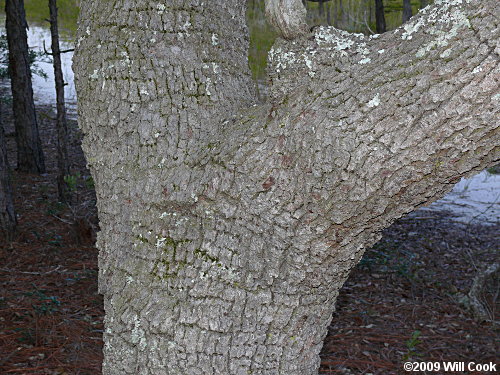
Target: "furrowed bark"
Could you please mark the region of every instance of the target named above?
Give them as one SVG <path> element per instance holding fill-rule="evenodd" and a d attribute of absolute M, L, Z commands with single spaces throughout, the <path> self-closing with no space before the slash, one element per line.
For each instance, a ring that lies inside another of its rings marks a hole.
<path fill-rule="evenodd" d="M 106 320 L 104 374 L 315 374 L 319 365 L 319 354 L 340 287 L 365 250 L 379 238 L 379 231 L 406 213 L 443 195 L 461 176 L 499 161 L 498 101 L 498 37 L 496 0 L 440 2 L 392 33 L 370 38 L 321 27 L 314 34 L 291 41 L 280 40 L 270 53 L 271 99 L 265 106 L 251 106 L 254 96 L 246 61 L 245 2 L 178 2 L 173 6 L 162 3 L 95 0 L 83 3 L 75 65 L 81 126 L 85 134 L 84 146 L 96 185 L 101 232 L 98 237 L 100 252 L 100 290 L 105 296 Z"/>

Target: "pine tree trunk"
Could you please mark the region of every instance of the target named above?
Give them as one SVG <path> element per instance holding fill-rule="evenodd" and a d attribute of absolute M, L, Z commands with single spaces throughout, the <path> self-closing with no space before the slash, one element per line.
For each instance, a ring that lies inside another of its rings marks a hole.
<path fill-rule="evenodd" d="M 25 15 L 23 0 L 7 0 L 5 5 L 6 19 L 6 29 L 9 51 L 9 73 L 11 81 L 17 150 L 17 169 L 24 172 L 37 173 L 41 173 L 45 172 L 44 158 L 39 137 L 38 127 L 34 104 L 26 30 L 27 26 Z"/>
<path fill-rule="evenodd" d="M 16 227 L 17 221 L 13 203 L 12 190 L 10 180 L 10 173 L 7 155 L 6 140 L 5 140 L 3 124 L 0 122 L 0 233 L 4 232 L 5 238 L 9 241 L 12 237 Z M 1 118 L 1 102 L 0 104 L 0 120 Z"/>
<path fill-rule="evenodd" d="M 376 25 L 376 29 L 377 33 L 381 34 L 385 32 L 386 32 L 386 25 L 384 9 L 383 0 L 375 0 L 375 7 Z"/>
<path fill-rule="evenodd" d="M 69 170 L 68 151 L 68 136 L 66 114 L 64 91 L 64 79 L 62 70 L 61 53 L 59 41 L 57 0 L 49 0 L 50 27 L 51 33 L 51 44 L 55 82 L 57 109 L 56 130 L 57 128 L 57 159 L 58 171 L 57 182 L 59 199 L 63 202 L 68 202 L 70 199 L 70 193 L 64 179 L 64 177 L 70 174 Z"/>
<path fill-rule="evenodd" d="M 82 3 L 75 65 L 80 125 L 85 134 L 84 147 L 96 186 L 101 231 L 98 235 L 100 292 L 104 294 L 106 314 L 104 374 L 259 374 L 316 375 L 320 351 L 339 289 L 366 248 L 378 241 L 379 231 L 404 214 L 443 195 L 464 174 L 493 164 L 499 160 L 498 101 L 498 57 L 494 51 L 498 38 L 496 0 L 440 6 L 412 19 L 413 27 L 371 38 L 320 26 L 313 34 L 290 41 L 279 40 L 270 53 L 271 101 L 258 106 L 247 62 L 248 39 L 245 23 L 245 1 L 211 2 L 178 1 L 175 6 L 149 1 L 89 0 Z M 286 35 L 301 35 L 303 20 L 274 17 Z"/>
<path fill-rule="evenodd" d="M 334 27 L 338 28 L 339 26 L 339 21 L 338 23 L 339 17 L 338 4 L 338 0 L 334 0 L 334 19 L 333 23 Z"/>
<path fill-rule="evenodd" d="M 402 22 L 405 23 L 409 21 L 412 16 L 412 13 L 411 0 L 403 0 L 403 11 Z"/>
<path fill-rule="evenodd" d="M 344 6 L 343 0 L 339 0 L 340 2 L 341 23 L 341 29 L 347 27 L 348 23 L 348 18 L 349 6 L 347 5 Z"/>

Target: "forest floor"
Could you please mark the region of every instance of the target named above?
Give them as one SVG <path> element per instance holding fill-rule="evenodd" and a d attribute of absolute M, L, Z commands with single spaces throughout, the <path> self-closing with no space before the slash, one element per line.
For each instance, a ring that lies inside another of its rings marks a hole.
<path fill-rule="evenodd" d="M 498 360 L 498 311 L 495 307 L 499 290 L 498 278 L 487 283 L 482 297 L 495 323 L 476 320 L 468 306 L 467 296 L 476 275 L 498 258 L 499 225 L 469 225 L 456 222 L 450 213 L 417 211 L 397 222 L 385 231 L 383 239 L 366 253 L 342 289 L 321 356 L 321 374 L 405 374 L 402 365 L 406 360 L 439 362 L 448 361 L 487 363 Z M 13 192 L 19 221 L 17 233 L 11 244 L 0 238 L 0 374 L 99 374 L 102 359 L 103 301 L 97 290 L 97 251 L 94 245 L 97 222 L 94 192 L 80 147 L 80 135 L 75 121 L 70 121 L 72 173 L 77 177 L 75 197 L 70 207 L 58 203 L 55 179 L 56 162 L 54 114 L 52 108 L 41 108 L 38 113 L 48 173 L 41 176 L 13 172 Z M 7 104 L 2 104 L 1 121 L 5 125 L 11 165 L 15 165 L 12 117 Z"/>

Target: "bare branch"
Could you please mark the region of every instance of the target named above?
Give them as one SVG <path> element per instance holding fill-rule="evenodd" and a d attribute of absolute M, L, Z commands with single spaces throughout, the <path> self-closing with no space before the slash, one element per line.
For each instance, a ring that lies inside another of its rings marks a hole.
<path fill-rule="evenodd" d="M 373 35 L 376 34 L 370 27 L 367 21 L 367 13 L 365 10 L 364 14 L 364 18 L 363 21 L 360 21 L 356 18 L 352 17 L 350 13 L 348 12 L 346 12 L 347 15 L 351 21 L 358 24 L 365 25 L 366 26 L 368 31 Z"/>
<path fill-rule="evenodd" d="M 56 55 L 55 54 L 51 52 L 47 52 L 49 51 L 46 49 L 45 41 L 44 39 L 43 44 L 44 54 L 52 56 Z M 72 52 L 74 52 L 75 49 L 74 48 L 72 49 L 63 50 L 59 51 L 59 54 L 67 53 Z"/>
<path fill-rule="evenodd" d="M 46 50 L 45 40 L 43 40 L 43 44 L 44 54 L 46 55 L 53 56 L 54 54 L 50 52 L 48 52 L 47 48 Z"/>

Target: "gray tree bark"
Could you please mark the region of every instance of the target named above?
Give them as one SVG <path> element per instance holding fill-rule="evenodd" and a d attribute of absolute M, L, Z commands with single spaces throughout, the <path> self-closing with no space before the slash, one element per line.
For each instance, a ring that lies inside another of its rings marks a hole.
<path fill-rule="evenodd" d="M 7 0 L 5 4 L 6 22 L 6 30 L 9 52 L 9 71 L 13 101 L 13 109 L 16 135 L 17 153 L 17 169 L 24 172 L 37 173 L 41 173 L 45 172 L 44 158 L 39 135 L 36 114 L 33 99 L 33 95 L 26 29 L 27 25 L 25 15 L 23 0 Z"/>
<path fill-rule="evenodd" d="M 68 202 L 70 199 L 70 194 L 68 186 L 65 182 L 64 177 L 70 174 L 69 170 L 68 151 L 68 135 L 66 113 L 64 91 L 65 82 L 62 70 L 61 53 L 59 42 L 58 17 L 57 0 L 49 0 L 50 27 L 51 33 L 51 54 L 53 58 L 53 64 L 55 81 L 56 97 L 56 106 L 57 116 L 56 120 L 57 138 L 57 164 L 58 168 L 57 181 L 58 193 L 59 199 L 63 202 Z"/>
<path fill-rule="evenodd" d="M 379 231 L 403 215 L 444 195 L 460 177 L 499 162 L 498 102 L 499 50 L 498 8 L 495 0 L 441 2 L 394 32 L 371 38 L 324 27 L 292 40 L 279 39 L 269 55 L 271 90 L 269 102 L 258 106 L 247 62 L 248 40 L 244 14 L 246 1 L 221 2 L 181 0 L 170 2 L 89 0 L 82 3 L 77 52 L 75 58 L 80 126 L 85 134 L 84 148 L 96 185 L 101 231 L 98 235 L 100 276 L 99 287 L 105 301 L 104 374 L 317 374 L 320 351 L 339 290 L 365 249 L 380 239 Z M 280 8 L 269 0 L 270 17 L 286 37 L 303 35 L 303 20 L 275 13 Z M 295 2 L 288 9 L 302 16 Z"/>

